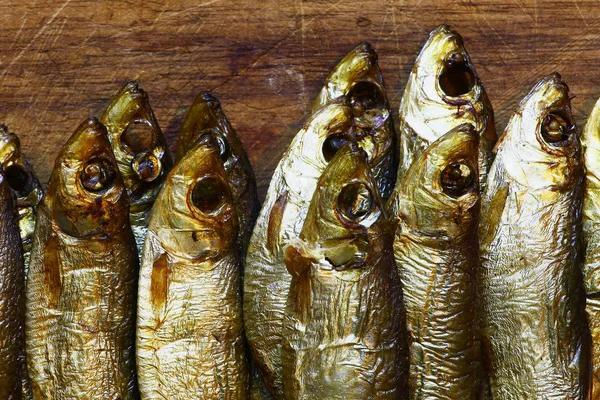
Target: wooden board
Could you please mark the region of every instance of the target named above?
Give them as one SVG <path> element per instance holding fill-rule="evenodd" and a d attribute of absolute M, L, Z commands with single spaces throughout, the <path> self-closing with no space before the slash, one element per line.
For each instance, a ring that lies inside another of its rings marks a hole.
<path fill-rule="evenodd" d="M 19 136 L 41 179 L 46 182 L 59 149 L 81 121 L 93 114 L 99 117 L 113 95 L 129 80 L 137 80 L 148 93 L 160 124 L 173 145 L 189 104 L 200 90 L 211 90 L 221 100 L 224 110 L 242 138 L 258 176 L 260 196 L 264 197 L 273 169 L 304 118 L 327 73 L 347 51 L 363 39 L 369 41 L 378 52 L 392 106 L 396 113 L 407 77 L 429 31 L 441 23 L 447 23 L 463 34 L 468 50 L 495 108 L 497 127 L 501 132 L 516 104 L 544 74 L 559 70 L 576 97 L 573 102 L 578 124 L 584 121 L 600 93 L 599 2 L 590 0 L 554 1 L 531 0 L 377 1 L 220 0 L 114 1 L 72 0 L 2 0 L 0 10 L 0 120 Z"/>

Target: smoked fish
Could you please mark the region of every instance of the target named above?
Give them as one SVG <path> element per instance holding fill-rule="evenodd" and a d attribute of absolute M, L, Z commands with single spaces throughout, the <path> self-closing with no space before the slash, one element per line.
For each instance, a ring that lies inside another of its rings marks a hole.
<path fill-rule="evenodd" d="M 25 288 L 23 251 L 20 237 L 16 201 L 8 182 L 5 172 L 0 167 L 0 300 L 0 398 L 10 400 L 19 400 L 27 397 L 22 397 L 22 373 L 27 371 L 22 368 L 24 344 Z"/>
<path fill-rule="evenodd" d="M 100 121 L 106 128 L 119 170 L 127 190 L 130 207 L 130 220 L 139 254 L 141 255 L 148 223 L 148 218 L 154 201 L 173 163 L 166 140 L 152 111 L 147 94 L 134 82 L 130 82 L 123 87 L 110 103 Z"/>
<path fill-rule="evenodd" d="M 349 143 L 336 154 L 319 179 L 301 234 L 286 250 L 285 260 L 287 268 L 292 277 L 283 325 L 283 354 L 284 399 L 407 399 L 408 349 L 400 279 L 393 258 L 393 236 L 376 183 L 369 170 L 366 154 L 354 143 Z"/>
<path fill-rule="evenodd" d="M 484 357 L 490 377 L 491 391 L 494 399 L 584 399 L 587 392 L 587 377 L 589 373 L 589 334 L 585 325 L 585 307 L 581 275 L 577 254 L 581 227 L 582 188 L 584 180 L 582 150 L 571 110 L 568 87 L 556 72 L 542 79 L 520 103 L 496 146 L 496 158 L 490 169 L 487 187 L 483 195 L 479 229 L 480 263 L 478 270 L 478 288 Z"/>
<path fill-rule="evenodd" d="M 241 284 L 242 274 L 237 238 L 238 223 L 235 205 L 231 195 L 219 145 L 210 134 L 199 140 L 175 166 L 168 175 L 151 213 L 140 273 L 138 304 L 137 359 L 140 391 L 143 399 L 230 399 L 248 399 L 249 374 L 243 327 Z"/>
<path fill-rule="evenodd" d="M 477 332 L 476 286 L 475 282 L 478 254 L 477 230 L 479 219 L 480 197 L 478 183 L 478 134 L 471 124 L 461 124 L 435 141 L 421 154 L 406 172 L 388 203 L 387 208 L 395 225 L 394 256 L 403 284 L 410 349 L 410 385 L 411 399 L 477 399 L 482 390 L 477 369 L 480 365 Z"/>
<path fill-rule="evenodd" d="M 253 227 L 260 209 L 254 172 L 240 139 L 223 112 L 219 101 L 208 92 L 202 92 L 196 97 L 187 114 L 180 132 L 176 156 L 179 161 L 195 143 L 205 134 L 213 136 L 219 145 L 221 159 L 223 163 L 239 223 L 239 247 L 244 258 Z"/>
<path fill-rule="evenodd" d="M 357 122 L 357 136 L 362 139 L 359 143 L 368 152 L 370 157 L 369 164 L 378 183 L 378 188 L 384 199 L 389 198 L 394 186 L 398 161 L 396 136 L 383 78 L 378 62 L 377 54 L 368 42 L 362 42 L 350 51 L 334 68 L 325 80 L 323 87 L 313 103 L 312 110 L 313 114 L 328 103 L 342 96 L 352 108 Z"/>
<path fill-rule="evenodd" d="M 592 339 L 592 350 L 591 359 L 592 369 L 590 395 L 590 399 L 600 398 L 600 101 L 598 101 L 589 116 L 581 137 L 586 171 L 583 198 L 582 224 L 583 228 L 582 237 L 582 254 L 583 258 L 582 271 L 586 296 L 586 312 Z"/>
<path fill-rule="evenodd" d="M 130 226 L 127 194 L 112 151 L 105 127 L 93 117 L 81 124 L 63 147 L 56 160 L 47 191 L 39 205 L 26 292 L 26 344 L 28 368 L 35 399 L 77 399 L 81 400 L 114 399 L 128 400 L 137 398 L 135 374 L 135 313 L 138 261 L 134 237 Z"/>
<path fill-rule="evenodd" d="M 264 203 L 253 231 L 247 253 L 244 274 L 244 320 L 247 338 L 256 365 L 260 371 L 268 388 L 276 398 L 282 398 L 281 343 L 282 322 L 291 278 L 287 272 L 284 260 L 284 248 L 289 241 L 297 238 L 302 228 L 309 204 L 321 174 L 338 149 L 350 141 L 358 141 L 360 146 L 369 141 L 368 137 L 384 135 L 388 137 L 388 145 L 382 148 L 390 148 L 392 140 L 385 120 L 377 119 L 366 137 L 362 136 L 365 132 L 346 99 L 342 97 L 329 103 L 312 116 L 295 137 L 276 168 Z M 367 150 L 370 162 L 376 162 L 380 158 Z M 377 175 L 375 179 L 380 182 Z"/>
<path fill-rule="evenodd" d="M 432 31 L 416 61 L 406 85 L 399 110 L 400 161 L 398 170 L 397 189 L 403 176 L 412 164 L 427 147 L 453 128 L 464 123 L 472 124 L 480 136 L 479 147 L 479 168 L 480 190 L 484 189 L 488 170 L 493 159 L 492 149 L 497 139 L 494 122 L 494 116 L 491 104 L 466 50 L 461 36 L 446 25 L 441 25 Z"/>
<path fill-rule="evenodd" d="M 15 195 L 17 200 L 16 205 L 18 212 L 20 234 L 24 252 L 25 268 L 25 279 L 27 275 L 28 267 L 36 216 L 36 208 L 43 195 L 43 191 L 39 181 L 31 165 L 27 159 L 22 153 L 19 138 L 14 134 L 9 132 L 8 128 L 4 125 L 0 125 L 0 163 L 5 172 L 5 177 L 8 184 Z"/>

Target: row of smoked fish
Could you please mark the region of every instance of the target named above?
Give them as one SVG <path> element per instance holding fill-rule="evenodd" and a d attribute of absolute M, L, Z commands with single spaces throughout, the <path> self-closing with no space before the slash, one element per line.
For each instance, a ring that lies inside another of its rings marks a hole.
<path fill-rule="evenodd" d="M 574 123 L 567 86 L 556 72 L 542 79 L 521 102 L 498 141 L 491 106 L 459 35 L 444 25 L 432 31 L 407 81 L 396 134 L 375 52 L 366 42 L 353 49 L 332 71 L 313 106 L 311 117 L 297 134 L 275 170 L 261 210 L 253 173 L 242 144 L 214 97 L 203 92 L 194 101 L 181 128 L 174 163 L 146 96 L 135 84 L 128 84 L 113 100 L 100 120 L 91 118 L 80 125 L 58 155 L 45 195 L 15 136 L 5 129 L 0 135 L 1 182 L 0 187 L 0 398 L 5 399 L 382 399 L 600 399 L 600 104 L 593 110 L 581 136 Z"/>

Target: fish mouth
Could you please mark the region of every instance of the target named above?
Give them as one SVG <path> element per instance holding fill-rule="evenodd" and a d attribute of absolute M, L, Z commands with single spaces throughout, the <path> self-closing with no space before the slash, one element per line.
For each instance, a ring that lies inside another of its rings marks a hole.
<path fill-rule="evenodd" d="M 323 260 L 322 267 L 324 269 L 340 271 L 341 270 L 358 269 L 366 265 L 366 260 L 368 256 L 369 248 L 369 242 L 366 234 L 359 234 L 325 241 L 322 248 Z"/>

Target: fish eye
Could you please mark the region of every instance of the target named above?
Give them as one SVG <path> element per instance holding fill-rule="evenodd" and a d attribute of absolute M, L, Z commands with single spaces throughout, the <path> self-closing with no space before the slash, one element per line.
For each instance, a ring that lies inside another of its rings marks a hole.
<path fill-rule="evenodd" d="M 344 186 L 337 200 L 337 204 L 338 212 L 346 219 L 350 221 L 357 221 L 365 217 L 374 207 L 374 201 L 372 192 L 363 182 L 355 182 Z"/>
<path fill-rule="evenodd" d="M 347 95 L 349 102 L 353 109 L 359 113 L 361 113 L 368 109 L 379 108 L 383 107 L 385 104 L 385 97 L 382 91 L 378 86 L 371 82 L 362 81 L 356 84 L 351 88 Z"/>
<path fill-rule="evenodd" d="M 466 164 L 459 162 L 453 162 L 446 166 L 442 172 L 441 177 L 441 184 L 444 192 L 449 196 L 457 198 L 469 192 L 473 187 L 475 182 L 474 175 L 474 171 Z"/>
<path fill-rule="evenodd" d="M 87 191 L 94 193 L 99 193 L 108 189 L 112 186 L 116 178 L 116 171 L 112 164 L 108 160 L 97 158 L 87 161 L 80 174 L 80 179 L 83 186 Z"/>
<path fill-rule="evenodd" d="M 448 58 L 442 71 L 439 77 L 439 83 L 440 87 L 445 94 L 452 97 L 460 96 L 469 93 L 474 86 L 476 81 L 474 72 L 462 53 L 453 53 Z"/>
<path fill-rule="evenodd" d="M 28 172 L 22 167 L 18 165 L 14 164 L 5 169 L 5 176 L 8 184 L 13 191 L 20 197 L 26 196 L 31 190 L 31 178 Z"/>
<path fill-rule="evenodd" d="M 545 116 L 541 126 L 541 133 L 544 140 L 551 145 L 556 146 L 564 146 L 575 129 L 575 125 L 571 123 L 569 118 L 558 113 L 550 113 Z"/>
<path fill-rule="evenodd" d="M 152 147 L 154 135 L 153 129 L 148 123 L 141 121 L 133 121 L 127 128 L 120 138 L 122 144 L 133 152 L 138 153 L 146 150 Z"/>
<path fill-rule="evenodd" d="M 191 201 L 194 206 L 204 214 L 210 214 L 215 212 L 221 208 L 225 203 L 228 189 L 226 184 L 220 179 L 216 177 L 204 177 L 197 182 L 192 190 L 191 197 Z"/>
<path fill-rule="evenodd" d="M 133 159 L 132 164 L 132 168 L 135 173 L 140 180 L 146 182 L 152 182 L 160 175 L 161 171 L 161 164 L 157 157 L 153 154 L 149 152 L 143 152 L 145 153 L 140 153 Z"/>
<path fill-rule="evenodd" d="M 324 142 L 322 148 L 322 153 L 326 161 L 329 162 L 342 147 L 349 142 L 349 139 L 345 137 L 340 134 L 334 134 L 327 137 Z"/>
<path fill-rule="evenodd" d="M 207 135 L 214 137 L 219 147 L 219 152 L 220 158 L 224 163 L 231 155 L 231 150 L 228 142 L 226 138 L 221 134 L 213 134 L 212 132 L 208 132 L 200 135 L 199 142 Z"/>

